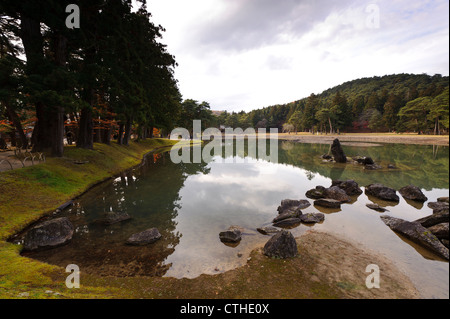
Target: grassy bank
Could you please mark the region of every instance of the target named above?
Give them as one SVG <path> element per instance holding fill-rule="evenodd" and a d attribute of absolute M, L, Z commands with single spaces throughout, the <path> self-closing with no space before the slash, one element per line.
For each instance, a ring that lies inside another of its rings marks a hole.
<path fill-rule="evenodd" d="M 64 157 L 60 158 L 47 158 L 46 162 L 38 165 L 0 173 L 0 298 L 34 297 L 39 298 L 44 298 L 65 296 L 76 297 L 106 297 L 115 290 L 108 289 L 108 293 L 102 288 L 64 289 L 60 268 L 19 256 L 21 247 L 7 242 L 8 238 L 34 221 L 53 211 L 62 204 L 79 195 L 95 184 L 131 167 L 139 164 L 145 154 L 155 149 L 172 146 L 176 142 L 162 139 L 153 139 L 136 142 L 131 142 L 129 146 L 120 146 L 114 143 L 109 146 L 102 144 L 95 144 L 94 150 L 86 150 L 73 147 L 66 147 Z"/>

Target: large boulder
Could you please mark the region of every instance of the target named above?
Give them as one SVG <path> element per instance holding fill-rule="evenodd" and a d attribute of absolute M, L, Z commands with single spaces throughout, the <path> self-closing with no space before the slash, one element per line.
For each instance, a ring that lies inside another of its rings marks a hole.
<path fill-rule="evenodd" d="M 380 199 L 388 201 L 394 201 L 398 202 L 399 198 L 397 194 L 395 189 L 387 187 L 381 184 L 377 183 L 373 184 L 371 184 L 367 186 L 366 185 L 365 192 L 367 195 L 371 195 Z"/>
<path fill-rule="evenodd" d="M 131 235 L 126 242 L 126 244 L 139 246 L 141 245 L 145 245 L 150 244 L 155 242 L 161 238 L 161 234 L 159 232 L 157 228 L 151 228 L 142 232 Z"/>
<path fill-rule="evenodd" d="M 74 228 L 72 224 L 67 217 L 61 217 L 59 218 L 53 219 L 42 222 L 35 226 L 26 233 L 24 240 L 24 250 L 34 250 L 50 248 L 56 247 L 68 243 L 72 238 L 74 232 Z"/>
<path fill-rule="evenodd" d="M 389 216 L 381 216 L 381 218 L 385 224 L 391 228 L 394 231 L 404 236 L 408 239 L 426 248 L 436 254 L 448 260 L 449 260 L 449 252 L 448 248 L 443 245 L 439 240 L 431 231 L 424 227 L 420 223 L 405 221 L 405 220 Z"/>
<path fill-rule="evenodd" d="M 420 223 L 422 226 L 427 228 L 441 223 L 449 222 L 449 211 L 443 211 L 424 217 L 415 221 L 416 222 Z"/>
<path fill-rule="evenodd" d="M 335 162 L 340 163 L 346 163 L 347 161 L 347 159 L 343 150 L 340 143 L 339 139 L 335 139 L 332 144 L 331 148 L 331 152 L 333 155 Z"/>
<path fill-rule="evenodd" d="M 361 193 L 363 192 L 360 188 L 358 184 L 358 183 L 353 180 L 348 180 L 344 181 L 340 180 L 334 180 L 336 181 L 332 181 L 332 186 L 336 186 L 340 188 L 345 191 L 346 194 L 350 196 L 363 194 Z"/>
<path fill-rule="evenodd" d="M 399 193 L 403 196 L 403 198 L 411 200 L 420 202 L 424 202 L 428 200 L 428 199 L 423 193 L 419 187 L 413 185 L 409 185 L 399 189 Z"/>
<path fill-rule="evenodd" d="M 269 257 L 282 258 L 291 258 L 297 256 L 298 252 L 297 244 L 295 239 L 293 235 L 289 231 L 283 230 L 272 237 L 265 245 L 263 249 L 263 254 Z"/>
<path fill-rule="evenodd" d="M 332 187 L 325 189 L 325 191 L 323 193 L 324 198 L 329 199 L 333 199 L 338 201 L 342 203 L 349 202 L 351 201 L 351 198 L 347 195 L 345 191 L 337 186 L 332 186 Z"/>

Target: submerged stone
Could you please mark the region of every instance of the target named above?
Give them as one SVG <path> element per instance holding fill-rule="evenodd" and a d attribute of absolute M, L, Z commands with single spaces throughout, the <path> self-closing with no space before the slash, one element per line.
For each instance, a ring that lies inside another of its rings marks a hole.
<path fill-rule="evenodd" d="M 151 228 L 142 232 L 131 235 L 126 242 L 127 244 L 132 245 L 145 245 L 150 244 L 155 242 L 159 239 L 161 238 L 161 234 L 159 232 L 157 228 Z"/>
<path fill-rule="evenodd" d="M 374 210 L 381 212 L 385 212 L 388 211 L 388 210 L 382 207 L 377 204 L 371 203 L 365 205 L 367 206 L 367 207 Z"/>
<path fill-rule="evenodd" d="M 107 212 L 104 216 L 104 217 L 95 221 L 95 223 L 96 223 L 108 226 L 114 224 L 131 219 L 131 216 L 126 213 L 116 212 Z"/>

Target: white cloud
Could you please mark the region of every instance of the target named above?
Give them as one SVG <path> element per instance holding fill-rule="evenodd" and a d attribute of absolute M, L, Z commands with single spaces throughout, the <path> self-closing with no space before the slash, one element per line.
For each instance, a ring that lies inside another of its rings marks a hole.
<path fill-rule="evenodd" d="M 360 1 L 262 0 L 153 0 L 147 4 L 154 21 L 166 28 L 163 40 L 180 65 L 175 71 L 183 97 L 209 102 L 214 110 L 249 110 L 275 104 L 291 102 L 353 79 L 397 73 L 423 73 L 448 75 L 449 35 L 448 0 L 430 1 L 383 0 L 364 3 Z M 367 24 L 369 13 L 365 10 L 370 3 L 378 5 L 380 16 L 380 28 L 369 28 Z"/>

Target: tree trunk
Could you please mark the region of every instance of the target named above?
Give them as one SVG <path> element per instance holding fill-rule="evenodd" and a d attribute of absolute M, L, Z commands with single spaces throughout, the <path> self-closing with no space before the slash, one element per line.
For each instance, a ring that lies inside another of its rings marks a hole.
<path fill-rule="evenodd" d="M 129 118 L 128 117 L 125 125 L 125 129 L 124 138 L 123 144 L 128 146 L 129 145 L 129 141 L 131 137 L 132 124 L 132 120 Z"/>
<path fill-rule="evenodd" d="M 42 62 L 44 57 L 43 52 L 43 43 L 42 36 L 40 32 L 40 22 L 32 19 L 22 12 L 20 14 L 21 24 L 20 26 L 21 30 L 20 35 L 23 45 L 27 61 L 26 68 L 26 74 L 29 76 L 33 76 L 40 75 L 38 69 Z M 50 136 L 48 123 L 45 106 L 39 100 L 35 104 L 37 121 L 36 122 L 33 131 L 32 141 L 33 147 L 33 151 L 42 151 L 50 146 L 49 139 Z"/>
<path fill-rule="evenodd" d="M 118 134 L 117 143 L 120 145 L 124 144 L 123 143 L 124 125 L 123 123 L 122 123 L 119 124 Z"/>
<path fill-rule="evenodd" d="M 32 152 L 42 152 L 50 148 L 51 148 L 51 117 L 47 109 L 41 102 L 36 102 L 36 114 L 37 120 L 34 127 L 33 132 L 33 137 L 32 139 L 33 143 L 33 147 Z"/>
<path fill-rule="evenodd" d="M 64 124 L 64 107 L 58 106 L 54 115 L 54 125 L 51 127 L 53 128 L 52 133 L 52 142 L 51 140 L 52 148 L 52 156 L 61 157 L 63 156 L 64 150 L 64 135 L 65 131 Z"/>
<path fill-rule="evenodd" d="M 84 107 L 81 112 L 77 137 L 77 147 L 87 149 L 93 149 L 93 130 L 92 109 L 89 107 Z"/>
<path fill-rule="evenodd" d="M 103 131 L 102 138 L 102 143 L 109 145 L 110 145 L 111 137 L 112 128 L 110 124 L 101 131 Z"/>
<path fill-rule="evenodd" d="M 22 127 L 19 116 L 17 114 L 14 110 L 9 104 L 10 103 L 4 103 L 6 107 L 7 113 L 8 111 L 8 116 L 10 120 L 14 125 L 19 135 L 21 143 L 21 147 L 22 149 L 26 149 L 28 145 L 28 141 Z"/>
<path fill-rule="evenodd" d="M 54 116 L 54 122 L 52 126 L 52 134 L 51 138 L 52 150 L 52 156 L 62 157 L 64 152 L 64 135 L 65 131 L 64 124 L 64 115 L 65 113 L 63 105 L 58 105 L 53 108 L 52 112 Z M 58 67 L 66 69 L 66 64 L 67 46 L 68 40 L 62 34 L 58 32 L 55 36 L 55 44 L 54 48 L 55 58 L 55 63 Z"/>

